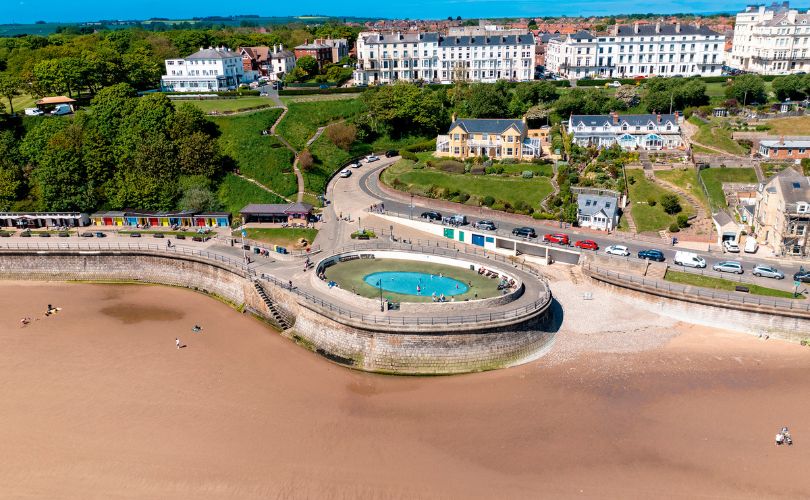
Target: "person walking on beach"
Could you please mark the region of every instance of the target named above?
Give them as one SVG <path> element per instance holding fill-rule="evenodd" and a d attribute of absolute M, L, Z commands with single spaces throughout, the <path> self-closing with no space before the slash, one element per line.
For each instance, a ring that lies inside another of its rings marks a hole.
<path fill-rule="evenodd" d="M 179 338 L 176 338 L 175 340 L 176 344 L 176 348 L 179 349 L 180 349 L 181 345 Z"/>

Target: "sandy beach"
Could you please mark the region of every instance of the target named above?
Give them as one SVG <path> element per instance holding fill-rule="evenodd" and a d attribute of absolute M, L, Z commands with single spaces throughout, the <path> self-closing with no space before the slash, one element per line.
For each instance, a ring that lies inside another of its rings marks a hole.
<path fill-rule="evenodd" d="M 0 283 L 3 313 L 0 317 L 0 465 L 0 498 L 325 498 L 749 498 L 804 498 L 810 490 L 810 425 L 810 348 L 678 323 L 636 311 L 627 303 L 605 324 L 576 309 L 576 289 L 552 282 L 566 317 L 552 353 L 536 362 L 507 370 L 453 377 L 396 377 L 365 374 L 339 367 L 283 338 L 263 324 L 211 298 L 187 290 L 155 286 L 120 285 Z M 790 426 L 797 444 L 791 448 L 774 446 L 773 437 L 782 424 Z M 63 308 L 57 315 L 43 316 L 48 303 Z M 24 328 L 19 321 L 25 315 L 35 319 Z M 196 323 L 204 328 L 198 335 L 190 330 Z M 188 347 L 175 349 L 176 336 Z"/>

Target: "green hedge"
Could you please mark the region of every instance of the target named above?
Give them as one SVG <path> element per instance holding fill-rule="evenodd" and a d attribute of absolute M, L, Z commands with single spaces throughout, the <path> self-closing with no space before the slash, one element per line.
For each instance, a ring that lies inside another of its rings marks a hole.
<path fill-rule="evenodd" d="M 216 95 L 222 97 L 254 96 L 258 96 L 262 93 L 258 90 L 245 89 L 241 90 L 230 91 L 212 92 L 162 92 L 163 94 L 168 95 Z"/>
<path fill-rule="evenodd" d="M 366 87 L 346 87 L 348 88 L 312 89 L 285 89 L 278 92 L 281 96 L 309 95 L 320 94 L 329 94 L 352 93 L 361 93 L 368 89 Z"/>
<path fill-rule="evenodd" d="M 402 149 L 402 151 L 406 151 L 414 153 L 419 152 L 435 151 L 436 147 L 436 142 L 435 138 L 430 140 L 424 141 L 413 144 Z"/>
<path fill-rule="evenodd" d="M 586 80 L 577 80 L 577 87 L 596 87 L 603 86 L 608 83 L 615 81 L 622 83 L 620 84 L 635 85 L 638 81 L 642 81 L 644 80 L 626 79 L 621 79 L 618 78 L 614 79 L 602 79 L 596 80 L 592 79 Z"/>

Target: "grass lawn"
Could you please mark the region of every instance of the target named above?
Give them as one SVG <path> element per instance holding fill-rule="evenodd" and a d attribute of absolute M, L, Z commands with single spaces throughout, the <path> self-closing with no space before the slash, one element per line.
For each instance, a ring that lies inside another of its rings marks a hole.
<path fill-rule="evenodd" d="M 725 82 L 714 82 L 706 84 L 706 93 L 712 102 L 718 102 L 726 100 L 725 93 L 726 86 Z"/>
<path fill-rule="evenodd" d="M 767 122 L 771 127 L 767 132 L 768 135 L 774 135 L 778 136 L 783 135 L 791 136 L 810 135 L 810 116 L 802 116 L 800 117 L 794 117 L 774 119 Z"/>
<path fill-rule="evenodd" d="M 648 181 L 645 177 L 641 169 L 627 169 L 628 180 L 632 176 L 636 181 L 629 185 L 631 209 L 636 225 L 637 232 L 657 231 L 667 229 L 676 219 L 678 214 L 672 215 L 666 213 L 660 203 L 661 197 L 666 194 L 676 194 Z M 689 216 L 693 215 L 693 208 L 684 199 L 679 196 L 681 206 L 683 209 L 682 213 Z M 656 201 L 655 206 L 650 206 L 647 201 L 652 198 Z"/>
<path fill-rule="evenodd" d="M 277 105 L 274 101 L 267 97 L 253 96 L 248 96 L 231 99 L 216 99 L 194 100 L 174 100 L 175 105 L 188 102 L 192 104 L 207 113 L 213 111 L 235 111 L 261 107 L 259 106 L 269 107 Z"/>
<path fill-rule="evenodd" d="M 278 245 L 289 249 L 302 248 L 297 245 L 301 239 L 304 239 L 311 245 L 318 233 L 318 229 L 302 228 L 246 228 L 248 239 L 259 241 L 274 245 Z M 232 236 L 241 237 L 241 231 L 233 231 Z"/>
<path fill-rule="evenodd" d="M 723 207 L 727 206 L 724 194 L 722 188 L 722 183 L 726 182 L 756 184 L 757 182 L 756 171 L 752 168 L 710 168 L 705 169 L 700 172 L 701 177 L 706 185 L 709 195 L 709 201 L 713 207 Z"/>
<path fill-rule="evenodd" d="M 741 283 L 715 277 L 668 270 L 665 276 L 665 280 L 676 283 L 720 290 L 731 291 L 735 291 L 735 287 L 742 284 Z M 757 295 L 780 298 L 791 298 L 805 299 L 801 293 L 798 297 L 794 297 L 793 293 L 789 291 L 774 289 L 752 284 L 745 283 L 741 285 L 748 287 L 750 294 Z"/>
<path fill-rule="evenodd" d="M 365 283 L 363 279 L 366 275 L 378 272 L 392 271 L 421 272 L 434 275 L 442 274 L 467 284 L 471 282 L 472 286 L 467 292 L 454 296 L 456 302 L 477 298 L 487 298 L 500 295 L 501 291 L 497 290 L 499 280 L 485 277 L 474 271 L 467 269 L 433 263 L 390 259 L 359 259 L 338 264 L 334 266 L 327 268 L 325 273 L 327 280 L 334 280 L 344 290 L 353 291 L 359 295 L 369 298 L 379 298 L 380 293 L 378 288 Z M 383 296 L 395 302 L 433 302 L 430 293 L 423 296 L 401 294 L 387 291 L 383 285 Z"/>
<path fill-rule="evenodd" d="M 504 173 L 517 174 L 521 174 L 525 171 L 531 171 L 536 176 L 553 177 L 553 165 L 539 165 L 528 163 L 520 163 L 518 164 L 500 164 L 496 165 L 504 168 Z"/>
<path fill-rule="evenodd" d="M 12 99 L 15 113 L 20 114 L 24 114 L 24 109 L 29 108 L 36 107 L 35 103 L 38 99 L 32 95 L 23 94 Z M 5 112 L 8 113 L 9 112 L 8 105 L 8 101 L 4 96 L 0 101 L 5 107 Z"/>
<path fill-rule="evenodd" d="M 285 203 L 285 200 L 268 192 L 254 184 L 232 174 L 227 174 L 219 187 L 218 193 L 218 197 L 225 210 L 229 212 L 235 217 L 239 217 L 239 211 L 247 205 L 251 203 Z"/>
<path fill-rule="evenodd" d="M 348 99 L 344 100 L 315 101 L 303 102 L 291 102 L 288 106 L 288 112 L 275 131 L 283 137 L 295 148 L 300 151 L 305 147 L 306 143 L 314 134 L 318 128 L 345 118 L 350 118 L 361 111 L 363 104 L 359 99 Z"/>
<path fill-rule="evenodd" d="M 720 121 L 713 120 L 709 123 L 704 123 L 696 117 L 692 117 L 688 120 L 698 127 L 699 131 L 694 135 L 693 139 L 697 142 L 709 147 L 713 147 L 726 152 L 737 155 L 746 155 L 749 151 L 731 138 L 731 131 L 722 127 Z"/>
<path fill-rule="evenodd" d="M 710 209 L 707 197 L 699 183 L 696 172 L 694 168 L 687 168 L 683 169 L 676 169 L 665 171 L 658 171 L 655 173 L 656 177 L 669 182 L 681 188 L 690 193 L 703 204 L 706 209 Z"/>
<path fill-rule="evenodd" d="M 470 195 L 469 204 L 477 205 L 480 200 L 487 196 L 492 196 L 497 201 L 505 202 L 515 206 L 519 202 L 523 202 L 537 210 L 540 203 L 553 189 L 548 178 L 544 177 L 535 177 L 527 180 L 521 177 L 506 177 L 491 175 L 456 174 L 425 168 L 415 170 L 413 161 L 401 160 L 394 165 L 386 169 L 381 177 L 386 184 L 393 186 L 399 183 L 398 189 L 416 194 L 426 196 L 431 187 L 444 188 L 451 192 L 456 191 Z"/>
<path fill-rule="evenodd" d="M 220 127 L 221 135 L 218 140 L 223 152 L 233 158 L 242 174 L 255 180 L 282 195 L 288 196 L 297 192 L 297 183 L 292 166 L 294 159 L 293 153 L 283 145 L 277 137 L 260 135 L 262 130 L 269 129 L 281 113 L 281 109 L 271 109 L 243 115 L 215 117 L 209 118 Z"/>
<path fill-rule="evenodd" d="M 717 151 L 712 150 L 704 147 L 697 144 L 692 144 L 691 147 L 693 153 L 706 154 L 718 154 Z"/>

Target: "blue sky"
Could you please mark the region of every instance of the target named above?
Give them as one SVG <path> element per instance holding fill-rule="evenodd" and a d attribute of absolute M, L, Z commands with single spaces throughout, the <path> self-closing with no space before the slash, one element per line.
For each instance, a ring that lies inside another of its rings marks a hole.
<path fill-rule="evenodd" d="M 533 0 L 405 0 L 390 2 L 375 0 L 311 0 L 302 7 L 302 3 L 278 0 L 259 2 L 224 2 L 220 0 L 197 0 L 190 2 L 172 2 L 164 0 L 0 0 L 0 23 L 31 23 L 41 19 L 50 22 L 69 22 L 105 19 L 146 19 L 152 17 L 163 17 L 179 19 L 197 16 L 251 14 L 266 16 L 286 16 L 311 14 L 380 17 L 445 18 L 450 15 L 466 18 L 485 17 L 506 17 L 562 15 L 620 14 L 654 12 L 689 12 L 702 13 L 739 10 L 752 1 L 726 0 L 683 0 L 640 2 L 632 0 L 570 0 L 566 2 L 549 2 Z"/>

